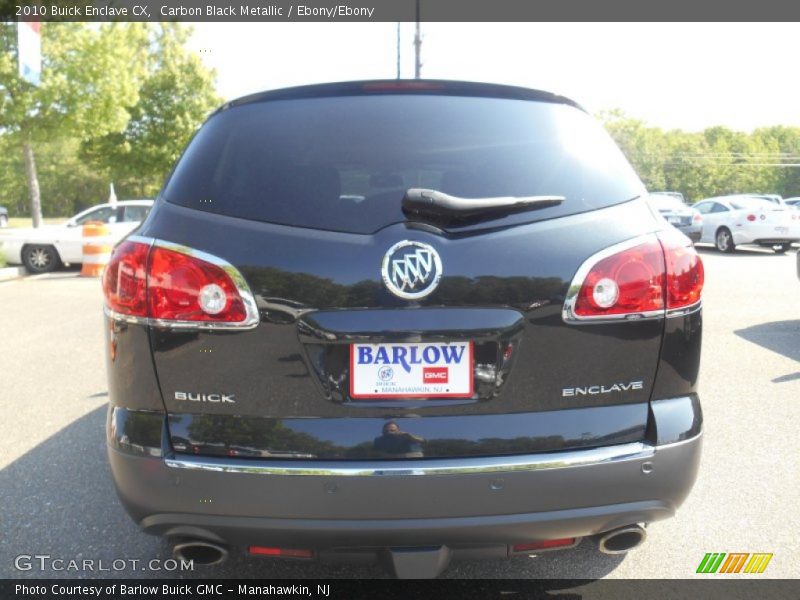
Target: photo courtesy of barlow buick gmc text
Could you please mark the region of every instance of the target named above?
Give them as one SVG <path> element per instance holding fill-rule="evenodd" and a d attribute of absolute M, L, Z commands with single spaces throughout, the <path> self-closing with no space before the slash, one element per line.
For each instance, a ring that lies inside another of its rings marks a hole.
<path fill-rule="evenodd" d="M 388 0 L 337 5 L 254 0 L 247 5 L 97 1 L 90 7 L 59 1 L 0 10 L 0 598 L 42 600 L 100 598 L 494 598 L 794 598 L 800 471 L 793 462 L 800 393 L 800 87 L 791 67 L 800 9 L 766 0 L 761 7 L 623 5 L 617 0 L 582 5 L 574 18 L 562 5 L 466 0 Z"/>

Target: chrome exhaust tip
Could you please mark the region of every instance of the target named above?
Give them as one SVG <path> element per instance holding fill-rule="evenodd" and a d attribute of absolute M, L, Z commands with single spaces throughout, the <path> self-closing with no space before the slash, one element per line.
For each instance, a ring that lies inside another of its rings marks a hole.
<path fill-rule="evenodd" d="M 173 546 L 173 555 L 176 560 L 189 561 L 196 565 L 209 566 L 220 564 L 226 560 L 228 556 L 228 550 L 224 547 L 214 543 L 202 540 L 192 540 L 179 543 Z"/>
<path fill-rule="evenodd" d="M 624 554 L 642 544 L 646 538 L 646 532 L 644 528 L 638 525 L 630 525 L 607 532 L 601 535 L 599 539 L 599 548 L 600 552 L 611 555 L 620 554 Z"/>

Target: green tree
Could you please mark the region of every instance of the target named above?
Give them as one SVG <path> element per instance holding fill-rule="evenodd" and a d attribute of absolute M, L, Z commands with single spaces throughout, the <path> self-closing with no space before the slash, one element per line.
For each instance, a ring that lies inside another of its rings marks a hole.
<path fill-rule="evenodd" d="M 662 131 L 615 110 L 600 114 L 608 131 L 615 139 L 649 189 L 679 191 L 688 199 L 698 199 L 711 196 L 735 193 L 774 193 L 790 196 L 800 195 L 800 128 L 790 127 L 763 128 L 750 133 L 734 131 L 722 126 L 708 128 L 701 132 L 686 132 L 679 130 Z"/>
<path fill-rule="evenodd" d="M 126 107 L 138 102 L 139 79 L 144 72 L 137 58 L 146 41 L 144 24 L 108 24 L 93 26 L 81 23 L 45 23 L 42 28 L 42 81 L 40 86 L 32 86 L 17 76 L 16 23 L 1 23 L 0 28 L 0 132 L 13 146 L 22 150 L 34 226 L 41 224 L 41 203 L 34 148 L 43 142 L 70 137 L 85 140 L 124 129 L 129 117 Z"/>
<path fill-rule="evenodd" d="M 771 165 L 777 180 L 776 187 L 784 197 L 793 197 L 800 196 L 800 128 L 796 127 L 775 126 L 755 130 L 752 135 L 770 148 L 772 153 L 765 162 Z"/>
<path fill-rule="evenodd" d="M 214 73 L 204 66 L 198 56 L 189 52 L 185 45 L 191 33 L 190 29 L 175 23 L 163 23 L 151 28 L 146 60 L 147 74 L 139 90 L 138 101 L 126 107 L 131 116 L 125 129 L 84 143 L 84 156 L 109 170 L 120 193 L 128 195 L 151 195 L 155 193 L 193 134 L 207 116 L 221 101 L 214 91 Z"/>
<path fill-rule="evenodd" d="M 680 130 L 673 130 L 666 134 L 667 144 L 664 159 L 665 189 L 681 192 L 687 200 L 694 200 L 714 194 L 713 189 L 716 175 L 709 167 L 706 157 L 709 153 L 708 143 L 701 134 L 684 132 Z"/>
<path fill-rule="evenodd" d="M 663 131 L 657 128 L 647 127 L 644 122 L 627 117 L 620 109 L 601 113 L 600 118 L 604 123 L 607 130 L 615 140 L 632 164 L 645 185 L 650 190 L 665 190 L 664 158 L 666 153 L 666 141 Z"/>
<path fill-rule="evenodd" d="M 72 137 L 38 142 L 36 146 L 36 155 L 38 166 L 38 181 L 41 189 L 43 212 L 49 216 L 72 216 L 78 209 L 82 209 L 102 201 L 108 194 L 108 177 L 106 173 L 83 160 L 79 156 L 80 140 Z M 9 136 L 0 135 L 0 205 L 6 206 L 12 215 L 28 214 L 29 202 L 27 198 L 23 155 L 19 151 L 15 141 Z"/>

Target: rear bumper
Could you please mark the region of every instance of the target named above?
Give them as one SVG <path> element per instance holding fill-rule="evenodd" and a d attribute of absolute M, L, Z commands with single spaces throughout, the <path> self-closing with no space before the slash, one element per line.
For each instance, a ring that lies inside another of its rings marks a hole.
<path fill-rule="evenodd" d="M 701 450 L 701 436 L 657 446 L 644 443 L 604 448 L 605 457 L 592 462 L 592 449 L 529 457 L 514 457 L 514 465 L 495 463 L 488 459 L 401 461 L 366 474 L 367 464 L 344 463 L 345 471 L 326 461 L 318 473 L 288 474 L 259 470 L 257 461 L 250 471 L 242 469 L 242 459 L 182 459 L 179 464 L 159 457 L 135 456 L 109 446 L 109 456 L 119 495 L 129 512 L 146 532 L 165 536 L 202 538 L 230 545 L 248 544 L 315 548 L 322 551 L 335 548 L 445 545 L 455 548 L 479 544 L 505 544 L 590 535 L 633 523 L 655 521 L 672 516 L 691 490 L 697 473 Z M 493 469 L 463 472 L 435 470 L 458 465 L 493 464 Z"/>
<path fill-rule="evenodd" d="M 680 226 L 676 225 L 675 227 L 680 231 L 686 235 L 694 243 L 698 242 L 702 236 L 702 225 L 690 225 Z"/>
<path fill-rule="evenodd" d="M 790 244 L 795 242 L 800 241 L 796 236 L 790 238 L 780 237 L 775 237 L 773 236 L 768 238 L 752 240 L 754 241 L 751 243 L 758 244 L 768 246 L 783 244 Z"/>
<path fill-rule="evenodd" d="M 800 237 L 800 228 L 794 227 L 787 227 L 785 232 L 777 232 L 775 226 L 759 225 L 732 231 L 735 244 L 770 244 L 791 243 L 797 241 Z"/>
<path fill-rule="evenodd" d="M 21 255 L 22 243 L 15 240 L 4 239 L 0 237 L 0 252 L 4 257 L 7 264 L 21 264 Z"/>

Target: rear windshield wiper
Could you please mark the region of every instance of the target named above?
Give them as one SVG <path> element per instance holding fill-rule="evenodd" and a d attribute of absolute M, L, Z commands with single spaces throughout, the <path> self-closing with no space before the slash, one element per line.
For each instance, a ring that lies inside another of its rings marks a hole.
<path fill-rule="evenodd" d="M 416 188 L 409 188 L 402 199 L 402 208 L 407 212 L 420 215 L 427 215 L 457 219 L 464 218 L 472 218 L 482 215 L 486 215 L 538 209 L 559 205 L 565 200 L 564 196 L 549 195 L 516 197 L 512 196 L 477 198 L 464 198 L 450 195 L 436 190 Z"/>

